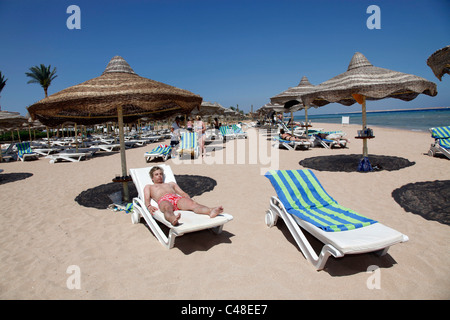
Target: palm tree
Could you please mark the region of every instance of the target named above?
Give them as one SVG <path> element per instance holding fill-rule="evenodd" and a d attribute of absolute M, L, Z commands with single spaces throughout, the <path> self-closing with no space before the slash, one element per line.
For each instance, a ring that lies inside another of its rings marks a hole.
<path fill-rule="evenodd" d="M 2 91 L 6 83 L 6 81 L 9 79 L 5 79 L 4 76 L 4 74 L 3 76 L 1 70 L 0 73 L 0 92 Z M 1 111 L 1 106 L 0 109 Z"/>
<path fill-rule="evenodd" d="M 25 73 L 26 75 L 32 79 L 27 82 L 28 83 L 39 83 L 43 88 L 45 93 L 45 97 L 49 96 L 48 95 L 47 92 L 48 88 L 53 80 L 57 77 L 56 72 L 56 67 L 51 71 L 50 72 L 51 67 L 50 65 L 47 67 L 42 64 L 41 63 L 40 67 L 36 66 L 30 68 L 30 72 Z"/>

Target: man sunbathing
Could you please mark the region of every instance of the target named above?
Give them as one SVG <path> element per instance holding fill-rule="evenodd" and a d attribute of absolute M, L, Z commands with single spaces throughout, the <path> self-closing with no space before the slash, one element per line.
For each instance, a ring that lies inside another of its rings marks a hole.
<path fill-rule="evenodd" d="M 152 214 L 159 209 L 150 204 L 151 199 L 155 200 L 158 204 L 161 211 L 164 215 L 165 219 L 175 226 L 176 226 L 182 214 L 175 215 L 173 211 L 182 210 L 192 211 L 198 214 L 205 214 L 213 218 L 223 212 L 223 207 L 221 206 L 210 208 L 200 204 L 191 199 L 188 194 L 183 191 L 175 182 L 164 183 L 164 173 L 162 168 L 155 166 L 150 170 L 149 174 L 154 184 L 145 186 L 144 191 L 145 204 Z"/>
<path fill-rule="evenodd" d="M 309 141 L 305 138 L 303 138 L 297 137 L 285 132 L 284 129 L 280 129 L 280 138 L 284 140 L 291 141 Z"/>

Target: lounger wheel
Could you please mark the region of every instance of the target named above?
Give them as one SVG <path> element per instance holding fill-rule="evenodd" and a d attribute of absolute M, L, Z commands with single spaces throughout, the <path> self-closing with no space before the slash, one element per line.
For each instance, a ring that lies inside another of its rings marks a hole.
<path fill-rule="evenodd" d="M 55 162 L 54 158 L 53 160 L 52 158 L 49 162 L 50 164 L 54 164 Z"/>
<path fill-rule="evenodd" d="M 131 213 L 131 218 L 132 224 L 139 224 L 140 220 L 140 215 L 137 211 L 139 210 L 133 210 L 132 215 Z"/>
<path fill-rule="evenodd" d="M 433 157 L 435 156 L 435 154 L 434 150 L 430 149 L 428 152 L 428 156 Z"/>
<path fill-rule="evenodd" d="M 276 223 L 276 218 L 274 213 L 269 209 L 266 213 L 265 218 L 266 225 L 269 227 L 273 227 Z"/>

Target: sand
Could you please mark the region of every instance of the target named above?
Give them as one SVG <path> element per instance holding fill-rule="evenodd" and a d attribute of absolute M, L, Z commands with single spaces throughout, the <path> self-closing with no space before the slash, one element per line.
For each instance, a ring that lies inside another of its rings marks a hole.
<path fill-rule="evenodd" d="M 450 161 L 444 157 L 430 157 L 426 155 L 432 140 L 429 133 L 379 128 L 373 128 L 376 138 L 369 141 L 369 153 L 373 155 L 403 158 L 414 164 L 396 170 L 381 170 L 371 173 L 313 170 L 325 189 L 341 204 L 406 234 L 410 241 L 392 246 L 386 256 L 380 257 L 370 253 L 329 259 L 324 270 L 317 272 L 304 257 L 281 219 L 272 229 L 266 226 L 264 218 L 271 197 L 275 192 L 263 174 L 268 169 L 302 169 L 301 160 L 317 157 L 361 154 L 362 142 L 353 138 L 359 126 L 351 125 L 313 124 L 328 130 L 344 130 L 351 141 L 346 149 L 272 150 L 270 137 L 249 128 L 250 138 L 246 140 L 211 143 L 204 161 L 170 159 L 166 162 L 198 202 L 212 206 L 221 204 L 235 219 L 226 224 L 221 234 L 203 231 L 178 237 L 173 249 L 168 250 L 159 243 L 144 223 L 132 224 L 130 214 L 92 206 L 93 190 L 115 192 L 112 180 L 120 171 L 120 155 L 115 153 L 76 163 L 50 163 L 44 158 L 34 161 L 1 163 L 0 198 L 1 202 L 0 225 L 0 299 L 217 299 L 221 300 L 234 299 L 450 299 L 449 252 L 450 229 L 445 220 L 437 221 L 406 210 L 393 198 L 393 191 L 406 185 L 421 182 L 450 180 Z M 127 167 L 139 168 L 162 162 L 145 163 L 144 154 L 156 145 L 151 144 L 144 147 L 126 150 Z M 192 183 L 196 176 L 206 182 L 206 187 L 200 189 Z M 102 194 L 96 201 L 103 206 L 109 200 Z M 320 248 L 320 243 L 311 238 L 315 247 Z M 369 270 L 377 265 L 376 274 Z M 367 284 L 374 283 L 375 275 L 377 288 Z"/>

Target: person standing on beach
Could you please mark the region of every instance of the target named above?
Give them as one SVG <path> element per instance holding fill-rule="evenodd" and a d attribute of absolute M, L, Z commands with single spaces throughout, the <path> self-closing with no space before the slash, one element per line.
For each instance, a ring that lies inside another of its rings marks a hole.
<path fill-rule="evenodd" d="M 188 194 L 181 189 L 175 182 L 164 183 L 164 172 L 161 167 L 155 166 L 150 170 L 149 174 L 154 184 L 152 185 L 146 185 L 144 188 L 144 195 L 145 205 L 152 214 L 159 209 L 151 205 L 150 202 L 151 199 L 155 200 L 158 204 L 161 211 L 164 215 L 165 219 L 175 226 L 178 225 L 181 214 L 175 215 L 174 211 L 181 210 L 193 211 L 198 214 L 202 214 L 209 215 L 212 219 L 224 211 L 222 206 L 211 208 L 200 204 L 191 199 Z"/>
<path fill-rule="evenodd" d="M 179 134 L 180 124 L 180 120 L 178 116 L 175 119 L 174 123 L 172 124 L 171 131 L 171 140 L 170 144 L 172 148 L 179 144 L 179 140 L 180 132 Z"/>
<path fill-rule="evenodd" d="M 194 131 L 197 133 L 198 139 L 199 144 L 202 156 L 202 158 L 205 154 L 205 136 L 206 128 L 204 122 L 202 121 L 200 116 L 198 116 L 197 115 L 196 120 L 194 123 Z"/>

